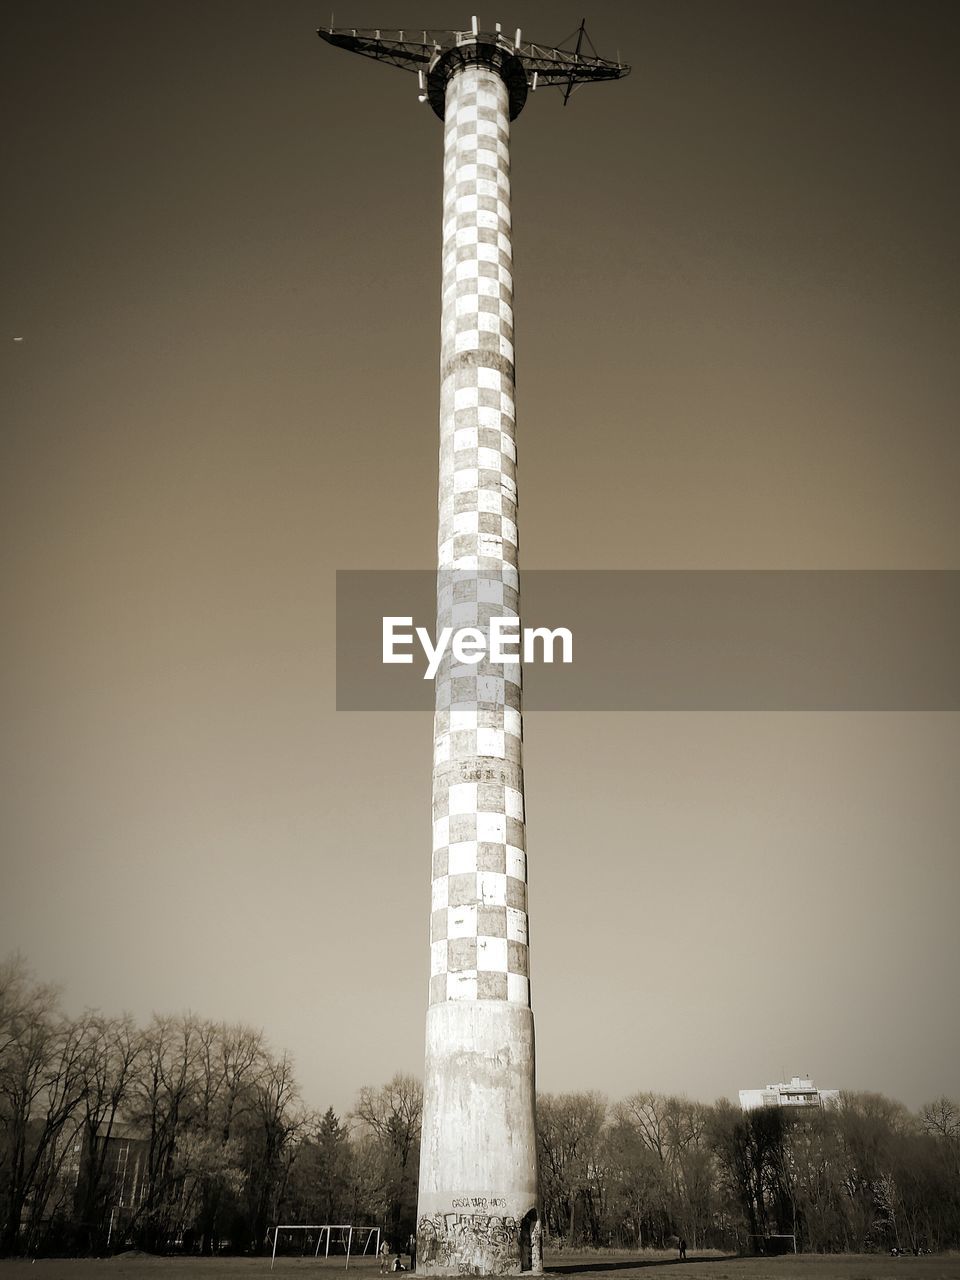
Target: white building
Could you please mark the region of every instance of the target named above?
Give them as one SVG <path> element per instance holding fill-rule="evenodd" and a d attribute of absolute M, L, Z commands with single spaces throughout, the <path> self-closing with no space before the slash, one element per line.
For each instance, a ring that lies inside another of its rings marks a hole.
<path fill-rule="evenodd" d="M 818 1089 L 810 1079 L 793 1077 L 789 1083 L 768 1084 L 765 1088 L 743 1089 L 738 1092 L 741 1109 L 747 1111 L 764 1107 L 816 1107 L 821 1108 L 839 1105 L 839 1089 Z"/>

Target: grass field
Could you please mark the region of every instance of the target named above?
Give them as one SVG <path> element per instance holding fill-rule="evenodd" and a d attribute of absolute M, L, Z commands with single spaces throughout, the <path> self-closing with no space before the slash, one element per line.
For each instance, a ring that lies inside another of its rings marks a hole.
<path fill-rule="evenodd" d="M 622 1255 L 607 1257 L 566 1253 L 547 1257 L 544 1270 L 556 1278 L 582 1276 L 590 1280 L 656 1280 L 670 1276 L 672 1280 L 695 1280 L 960 1280 L 960 1254 L 894 1258 L 884 1255 L 849 1255 L 835 1256 L 801 1255 L 767 1259 L 693 1255 L 681 1264 L 674 1255 L 652 1254 L 634 1258 Z M 0 1261 L 0 1280 L 98 1280 L 260 1280 L 270 1276 L 270 1259 L 190 1259 L 121 1255 L 107 1259 L 53 1259 Z M 279 1280 L 308 1280 L 311 1276 L 331 1280 L 345 1274 L 342 1260 L 278 1259 L 272 1275 Z M 375 1262 L 352 1263 L 347 1274 L 357 1280 L 371 1280 L 379 1274 Z"/>

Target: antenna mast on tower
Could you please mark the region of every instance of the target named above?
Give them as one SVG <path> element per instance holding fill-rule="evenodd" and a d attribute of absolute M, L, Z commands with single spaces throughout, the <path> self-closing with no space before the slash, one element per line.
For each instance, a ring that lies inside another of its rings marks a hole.
<path fill-rule="evenodd" d="M 565 105 L 574 89 L 584 84 L 620 79 L 630 73 L 630 66 L 598 57 L 582 22 L 576 32 L 576 47 L 571 50 L 522 40 L 522 30 L 517 29 L 512 39 L 502 33 L 499 22 L 493 32 L 480 32 L 475 17 L 469 31 L 337 28 L 332 26 L 318 30 L 318 35 L 332 45 L 419 74 L 426 91 L 423 96 L 442 120 L 445 115 L 444 89 L 453 70 L 480 57 L 496 67 L 509 86 L 510 120 L 518 117 L 529 91 L 545 86 L 560 88 Z M 584 52 L 584 41 L 591 49 Z"/>

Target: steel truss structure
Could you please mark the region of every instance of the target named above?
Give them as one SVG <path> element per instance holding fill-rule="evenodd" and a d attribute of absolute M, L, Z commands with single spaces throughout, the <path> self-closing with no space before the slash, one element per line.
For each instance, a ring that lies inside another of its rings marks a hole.
<path fill-rule="evenodd" d="M 475 20 L 471 30 L 394 30 L 323 27 L 316 34 L 332 45 L 420 75 L 420 101 L 428 101 L 437 115 L 443 119 L 446 82 L 460 66 L 479 61 L 497 68 L 509 87 L 511 120 L 519 114 L 529 92 L 543 86 L 561 89 L 565 105 L 576 88 L 586 83 L 616 80 L 629 74 L 630 66 L 598 57 L 583 23 L 563 44 L 576 39 L 575 48 L 553 47 L 523 40 L 519 28 L 512 39 L 502 33 L 499 22 L 493 32 L 479 31 Z"/>

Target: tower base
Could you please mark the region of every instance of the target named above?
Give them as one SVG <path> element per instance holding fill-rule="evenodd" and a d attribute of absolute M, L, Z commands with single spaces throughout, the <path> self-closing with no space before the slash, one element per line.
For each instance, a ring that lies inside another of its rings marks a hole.
<path fill-rule="evenodd" d="M 531 1009 L 505 1002 L 464 1000 L 438 1003 L 428 1008 L 417 1239 L 417 1272 L 440 1276 L 542 1274 L 541 1226 L 537 1205 L 534 1030 Z"/>

